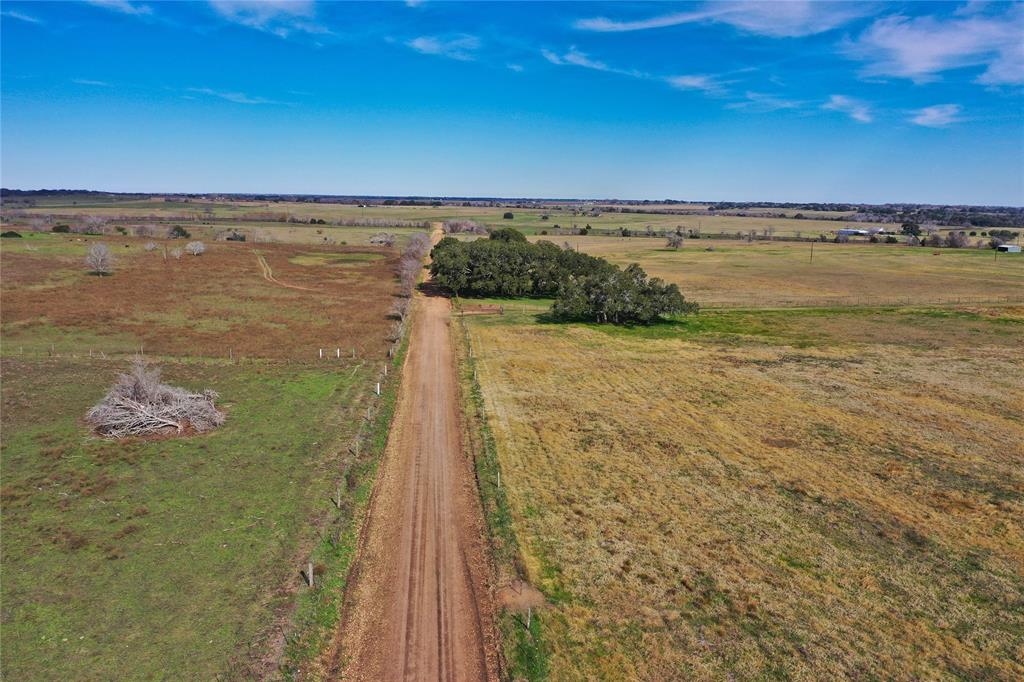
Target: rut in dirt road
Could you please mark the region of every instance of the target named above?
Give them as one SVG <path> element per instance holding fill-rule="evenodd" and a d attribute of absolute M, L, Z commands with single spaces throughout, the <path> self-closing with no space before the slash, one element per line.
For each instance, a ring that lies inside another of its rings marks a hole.
<path fill-rule="evenodd" d="M 450 329 L 450 302 L 445 298 L 420 296 L 418 300 L 400 396 L 391 433 L 366 522 L 341 630 L 341 657 L 335 666 L 341 680 L 497 680 L 497 660 L 482 536 L 482 520 L 471 463 L 462 452 L 455 364 Z"/>

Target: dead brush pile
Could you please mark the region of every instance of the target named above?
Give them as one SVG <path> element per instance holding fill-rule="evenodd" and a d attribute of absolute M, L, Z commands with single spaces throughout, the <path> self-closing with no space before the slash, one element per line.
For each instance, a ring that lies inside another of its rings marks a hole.
<path fill-rule="evenodd" d="M 219 396 L 215 391 L 207 389 L 201 393 L 192 393 L 182 388 L 160 383 L 160 369 L 151 365 L 143 358 L 137 356 L 128 372 L 120 375 L 114 385 L 102 401 L 89 410 L 86 419 L 100 435 L 113 438 L 164 433 L 174 429 L 178 434 L 189 428 L 197 432 L 206 432 L 221 425 L 226 417 L 213 404 Z"/>

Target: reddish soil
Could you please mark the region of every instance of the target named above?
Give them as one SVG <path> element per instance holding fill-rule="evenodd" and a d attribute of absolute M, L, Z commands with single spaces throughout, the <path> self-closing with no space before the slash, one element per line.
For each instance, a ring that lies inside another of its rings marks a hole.
<path fill-rule="evenodd" d="M 110 352 L 125 344 L 112 337 L 133 338 L 148 351 L 158 355 L 262 358 L 315 361 L 321 346 L 332 358 L 337 347 L 349 353 L 354 346 L 359 357 L 385 355 L 389 327 L 388 312 L 397 289 L 397 251 L 382 248 L 276 244 L 251 245 L 242 243 L 207 242 L 207 252 L 200 256 L 164 257 L 164 249 L 182 248 L 184 242 L 158 241 L 159 250 L 143 252 L 144 239 L 103 238 L 115 253 L 114 273 L 106 278 L 86 275 L 80 256 L 0 251 L 4 334 L 19 333 L 31 341 L 35 326 L 87 331 L 112 338 L 106 345 L 102 339 L 89 348 L 59 343 L 56 352 Z M 300 264 L 303 256 L 322 254 L 333 256 L 372 253 L 382 258 L 355 261 L 345 267 Z"/>
<path fill-rule="evenodd" d="M 403 383 L 392 430 L 363 533 L 359 555 L 353 573 L 340 638 L 340 657 L 335 664 L 335 673 L 344 680 L 497 680 L 497 641 L 493 626 L 493 606 L 486 579 L 488 572 L 484 556 L 483 523 L 470 459 L 462 452 L 453 347 L 450 335 L 450 302 L 442 297 L 420 296 L 418 302 Z"/>

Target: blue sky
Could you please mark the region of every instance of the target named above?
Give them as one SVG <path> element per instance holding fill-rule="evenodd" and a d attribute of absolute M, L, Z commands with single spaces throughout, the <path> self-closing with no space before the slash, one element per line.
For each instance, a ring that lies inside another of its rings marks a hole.
<path fill-rule="evenodd" d="M 87 188 L 117 191 L 243 192 L 731 200 L 1024 204 L 1024 4 L 990 3 L 483 3 L 143 2 L 112 0 L 76 3 L 3 2 L 0 6 L 2 49 L 0 182 L 7 188 Z"/>

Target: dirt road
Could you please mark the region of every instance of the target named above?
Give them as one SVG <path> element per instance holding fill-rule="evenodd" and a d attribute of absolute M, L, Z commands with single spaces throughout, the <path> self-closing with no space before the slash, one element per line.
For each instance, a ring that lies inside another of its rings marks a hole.
<path fill-rule="evenodd" d="M 446 298 L 420 295 L 395 418 L 363 534 L 342 624 L 340 658 L 334 666 L 340 680 L 497 680 L 497 661 L 482 541 L 482 521 L 471 463 L 462 452 L 454 355 L 449 327 L 451 306 Z"/>

